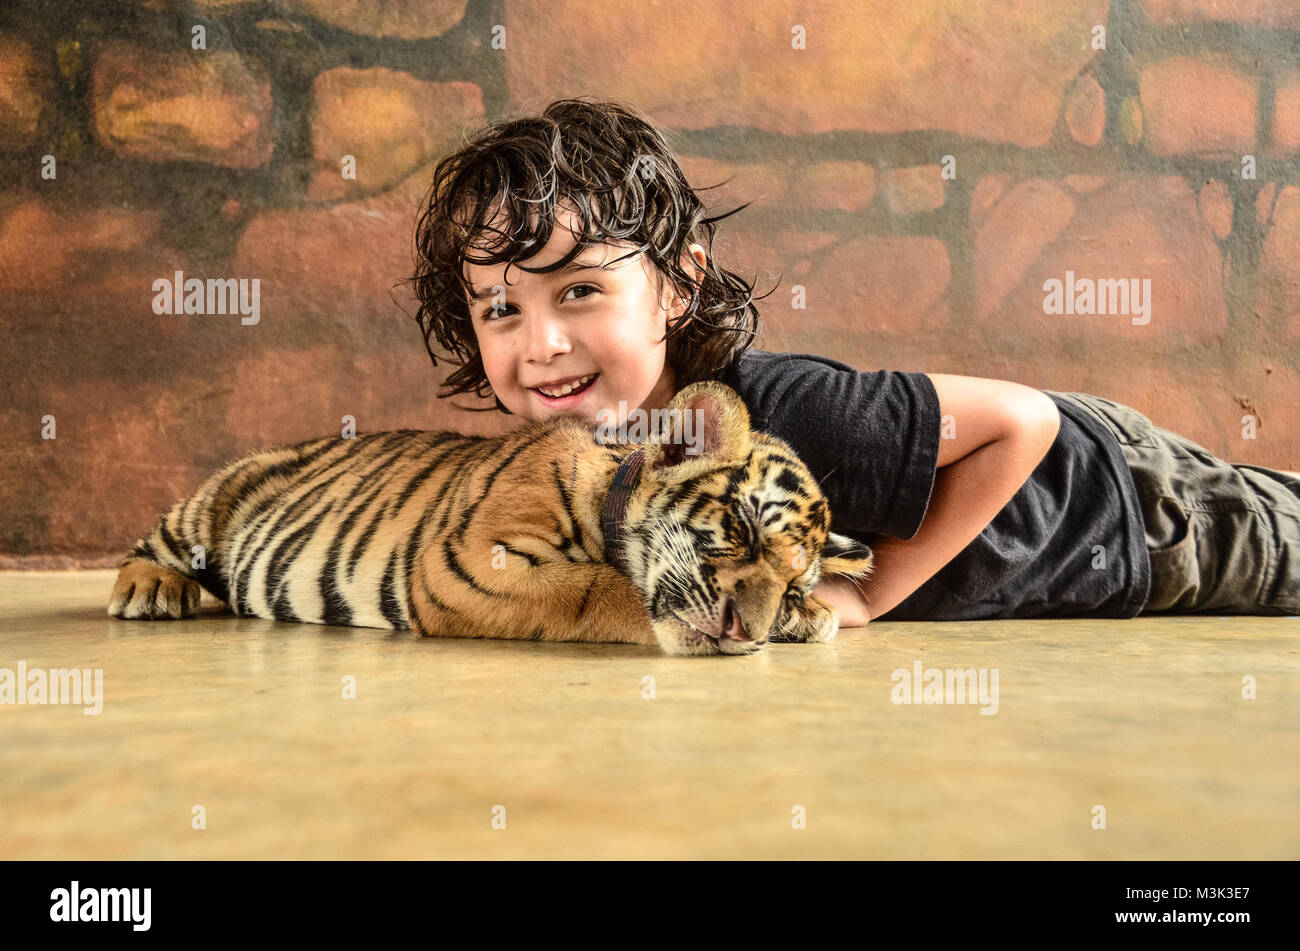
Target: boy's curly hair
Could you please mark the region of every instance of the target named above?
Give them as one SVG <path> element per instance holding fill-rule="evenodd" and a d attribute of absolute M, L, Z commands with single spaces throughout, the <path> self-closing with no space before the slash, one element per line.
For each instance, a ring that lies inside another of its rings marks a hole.
<path fill-rule="evenodd" d="M 447 377 L 440 398 L 470 392 L 483 398 L 491 393 L 471 321 L 463 262 L 487 266 L 507 262 L 533 273 L 548 273 L 568 263 L 586 247 L 608 240 L 631 243 L 654 261 L 658 291 L 666 274 L 689 304 L 682 317 L 667 328 L 667 362 L 674 371 L 676 388 L 714 377 L 751 344 L 762 326 L 749 282 L 715 265 L 712 250 L 714 223 L 747 207 L 749 203 L 711 219 L 681 171 L 661 133 L 636 110 L 619 102 L 576 99 L 553 101 L 541 115 L 500 122 L 485 129 L 438 163 L 415 233 L 416 272 L 409 281 L 420 304 L 416 317 L 435 368 L 434 338 L 459 368 Z M 573 251 L 547 268 L 519 265 L 544 248 L 555 226 L 557 205 L 573 205 L 583 230 Z M 691 243 L 703 245 L 709 262 L 699 283 L 681 267 Z M 503 213 L 511 233 L 492 226 Z M 497 398 L 496 409 L 509 413 Z M 468 257 L 470 247 L 481 255 Z"/>

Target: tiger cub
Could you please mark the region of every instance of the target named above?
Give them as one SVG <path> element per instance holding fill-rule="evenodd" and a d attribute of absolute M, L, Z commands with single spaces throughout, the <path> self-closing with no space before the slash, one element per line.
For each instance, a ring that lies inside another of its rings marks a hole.
<path fill-rule="evenodd" d="M 829 530 L 830 511 L 817 483 L 786 443 L 751 430 L 747 409 L 733 389 L 706 381 L 681 389 L 660 419 L 690 412 L 700 422 L 691 447 L 657 433 L 641 446 L 605 444 L 594 424 L 570 418 L 550 419 L 493 439 L 407 429 L 323 439 L 253 453 L 215 473 L 192 497 L 177 502 L 123 562 L 107 613 L 123 619 L 173 619 L 195 615 L 202 588 L 226 602 L 236 614 L 312 623 L 413 630 L 423 635 L 656 644 L 668 654 L 749 654 L 772 642 L 822 641 L 835 636 L 839 621 L 833 608 L 811 592 L 823 575 L 867 576 L 872 564 L 869 548 Z"/>

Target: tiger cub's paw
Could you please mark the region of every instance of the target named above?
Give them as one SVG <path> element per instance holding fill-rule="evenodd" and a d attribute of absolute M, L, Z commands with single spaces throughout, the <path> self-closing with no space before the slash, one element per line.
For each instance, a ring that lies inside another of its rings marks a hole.
<path fill-rule="evenodd" d="M 783 643 L 812 643 L 828 641 L 834 638 L 838 632 L 839 620 L 835 608 L 812 594 L 803 602 L 793 607 L 788 619 L 774 630 L 770 639 L 774 642 Z"/>
<path fill-rule="evenodd" d="M 200 603 L 201 586 L 195 581 L 173 570 L 149 561 L 135 560 L 122 567 L 116 580 L 108 609 L 109 616 L 125 619 L 176 619 L 196 615 Z"/>

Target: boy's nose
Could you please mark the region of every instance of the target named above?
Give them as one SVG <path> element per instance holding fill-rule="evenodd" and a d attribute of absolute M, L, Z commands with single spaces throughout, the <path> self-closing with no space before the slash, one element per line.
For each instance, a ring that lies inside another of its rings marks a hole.
<path fill-rule="evenodd" d="M 537 362 L 546 362 L 555 356 L 570 352 L 571 348 L 563 319 L 548 312 L 534 311 L 524 317 L 524 331 L 529 358 Z"/>

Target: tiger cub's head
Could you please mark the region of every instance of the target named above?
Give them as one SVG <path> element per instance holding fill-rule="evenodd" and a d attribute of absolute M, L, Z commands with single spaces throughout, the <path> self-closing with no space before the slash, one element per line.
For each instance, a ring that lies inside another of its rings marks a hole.
<path fill-rule="evenodd" d="M 820 641 L 834 636 L 839 625 L 833 608 L 811 595 L 820 578 L 831 575 L 867 576 L 873 563 L 869 547 L 829 530 L 832 513 L 815 479 L 785 441 L 750 430 L 749 414 L 741 398 L 723 383 L 703 382 L 681 389 L 660 417 L 662 425 L 645 447 L 640 479 L 629 500 L 619 536 L 624 570 L 643 595 L 659 645 L 669 654 L 749 654 L 771 641 Z"/>

